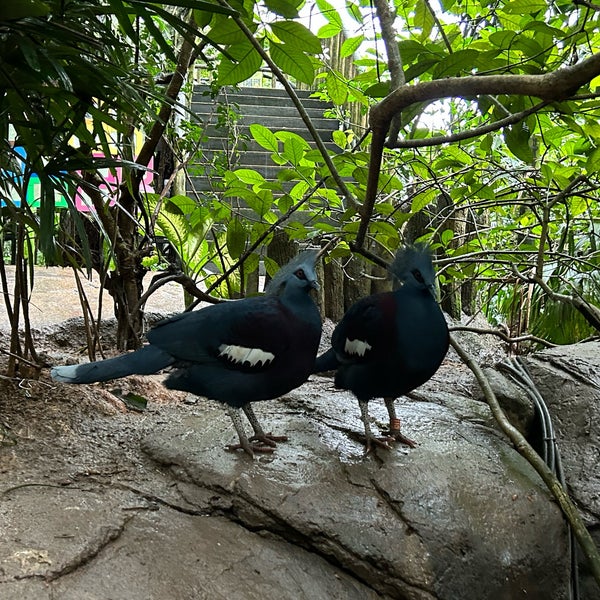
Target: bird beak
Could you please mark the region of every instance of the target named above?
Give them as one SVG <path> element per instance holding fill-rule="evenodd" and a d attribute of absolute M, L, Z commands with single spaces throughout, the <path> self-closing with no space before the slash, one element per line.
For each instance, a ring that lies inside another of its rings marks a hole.
<path fill-rule="evenodd" d="M 437 290 L 435 284 L 434 286 L 433 284 L 428 286 L 428 289 L 431 294 L 436 302 L 439 302 L 440 299 L 439 298 Z"/>
<path fill-rule="evenodd" d="M 312 280 L 308 283 L 310 283 L 311 288 L 316 290 L 317 291 L 321 290 L 320 289 L 320 286 L 317 280 Z"/>

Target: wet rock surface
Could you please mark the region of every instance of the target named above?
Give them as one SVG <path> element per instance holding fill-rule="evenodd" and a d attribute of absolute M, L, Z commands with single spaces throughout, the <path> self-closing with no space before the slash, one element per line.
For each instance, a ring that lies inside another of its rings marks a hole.
<path fill-rule="evenodd" d="M 345 394 L 333 393 L 315 403 L 290 397 L 277 415 L 264 414 L 276 431 L 285 430 L 292 439 L 271 456 L 253 461 L 219 451 L 217 439 L 223 436 L 215 427 L 216 440 L 201 429 L 204 417 L 188 419 L 185 426 L 169 424 L 143 439 L 142 448 L 153 460 L 170 469 L 174 476 L 194 488 L 193 504 L 208 512 L 219 511 L 247 527 L 277 535 L 339 566 L 379 594 L 392 598 L 492 598 L 542 597 L 551 589 L 555 598 L 565 598 L 569 571 L 564 559 L 566 540 L 562 516 L 531 468 L 505 444 L 482 407 L 467 399 L 453 399 L 471 404 L 477 422 L 465 422 L 441 402 L 402 402 L 400 410 L 411 436 L 420 442 L 415 450 L 396 449 L 364 458 L 361 447 L 349 439 L 347 427 L 360 428 L 355 401 Z M 317 396 L 323 384 L 317 379 L 307 386 Z M 373 411 L 383 419 L 385 411 Z"/>
<path fill-rule="evenodd" d="M 117 386 L 148 397 L 147 410 L 129 411 L 111 392 L 117 385 L 70 386 L 54 384 L 44 372 L 39 381 L 0 381 L 0 598 L 10 600 L 272 599 L 515 599 L 566 600 L 569 586 L 568 539 L 564 519 L 540 479 L 504 438 L 476 393 L 468 372 L 451 353 L 436 378 L 396 405 L 406 434 L 419 442 L 415 450 L 400 446 L 366 456 L 355 435 L 363 431 L 354 397 L 333 389 L 331 379 L 316 377 L 284 399 L 256 404 L 257 416 L 275 433 L 290 436 L 272 455 L 260 455 L 253 461 L 243 454 L 223 450 L 237 436 L 220 406 L 163 389 L 160 376 L 127 378 Z M 527 365 L 553 415 L 568 484 L 593 533 L 598 531 L 600 489 L 598 396 L 599 344 L 549 350 L 527 360 Z M 78 359 L 74 345 L 57 343 L 46 330 L 38 335 L 48 360 Z M 372 402 L 373 427 L 386 426 L 386 412 L 382 402 Z M 583 600 L 599 598 L 598 589 L 583 570 Z"/>

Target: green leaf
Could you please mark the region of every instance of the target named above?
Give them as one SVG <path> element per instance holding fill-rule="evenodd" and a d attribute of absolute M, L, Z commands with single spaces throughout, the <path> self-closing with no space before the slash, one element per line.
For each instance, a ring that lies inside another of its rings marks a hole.
<path fill-rule="evenodd" d="M 547 4 L 545 0 L 511 0 L 503 5 L 501 9 L 504 13 L 522 15 L 534 13 L 547 10 Z"/>
<path fill-rule="evenodd" d="M 153 39 L 158 45 L 167 57 L 173 62 L 177 62 L 177 58 L 175 55 L 172 45 L 167 40 L 153 18 L 153 15 L 151 11 L 140 5 L 137 8 L 140 16 L 143 20 L 145 26 L 150 33 Z"/>
<path fill-rule="evenodd" d="M 210 24 L 214 16 L 213 12 L 209 12 L 201 10 L 194 10 L 193 13 L 194 20 L 200 29 L 202 29 Z"/>
<path fill-rule="evenodd" d="M 252 124 L 249 128 L 251 134 L 254 140 L 262 147 L 267 150 L 274 152 L 278 152 L 279 146 L 277 139 L 273 133 L 266 127 L 260 124 Z"/>
<path fill-rule="evenodd" d="M 333 140 L 336 144 L 338 146 L 343 149 L 345 149 L 347 145 L 347 139 L 346 135 L 343 131 L 337 130 L 336 130 L 332 132 L 332 136 Z"/>
<path fill-rule="evenodd" d="M 284 141 L 284 146 L 282 154 L 285 157 L 295 166 L 299 166 L 304 156 L 306 149 L 306 142 L 295 137 L 290 137 Z"/>
<path fill-rule="evenodd" d="M 570 208 L 571 216 L 576 217 L 584 213 L 588 210 L 589 206 L 589 202 L 584 198 L 580 196 L 570 197 L 568 201 Z"/>
<path fill-rule="evenodd" d="M 437 57 L 428 55 L 428 56 L 409 66 L 405 71 L 405 76 L 406 82 L 411 81 L 417 77 L 428 71 L 441 60 Z"/>
<path fill-rule="evenodd" d="M 380 98 L 384 97 L 388 95 L 390 91 L 390 86 L 389 82 L 380 82 L 375 84 L 368 87 L 365 91 L 366 95 L 371 98 Z"/>
<path fill-rule="evenodd" d="M 336 23 L 327 23 L 318 30 L 317 35 L 319 38 L 324 39 L 334 37 L 342 32 L 343 28 Z"/>
<path fill-rule="evenodd" d="M 471 72 L 473 68 L 477 65 L 480 53 L 479 51 L 471 49 L 465 49 L 450 54 L 438 62 L 432 73 L 433 79 L 439 79 L 458 75 Z"/>
<path fill-rule="evenodd" d="M 425 40 L 429 40 L 435 22 L 428 3 L 423 0 L 417 0 L 415 6 L 415 13 L 414 22 L 416 27 L 421 29 L 420 39 Z"/>
<path fill-rule="evenodd" d="M 321 14 L 328 22 L 339 26 L 341 31 L 343 28 L 343 23 L 340 15 L 338 10 L 331 4 L 325 0 L 316 0 L 317 7 L 318 7 Z"/>
<path fill-rule="evenodd" d="M 429 204 L 435 200 L 439 192 L 434 189 L 430 189 L 426 191 L 418 194 L 412 199 L 411 206 L 411 213 L 416 213 L 420 211 L 424 208 Z"/>
<path fill-rule="evenodd" d="M 259 192 L 244 199 L 248 205 L 259 217 L 263 218 L 267 216 L 272 206 L 274 201 L 272 193 L 268 190 L 260 190 Z"/>
<path fill-rule="evenodd" d="M 318 38 L 324 38 L 333 37 L 343 31 L 343 23 L 337 9 L 325 0 L 315 0 L 320 13 L 323 18 L 327 19 L 328 23 L 320 28 L 317 34 Z"/>
<path fill-rule="evenodd" d="M 4 21 L 35 17 L 42 17 L 47 15 L 50 11 L 50 7 L 45 3 L 39 0 L 4 0 L 0 7 L 0 21 Z"/>
<path fill-rule="evenodd" d="M 277 204 L 278 208 L 281 213 L 286 213 L 293 205 L 293 199 L 287 194 L 285 194 L 278 199 Z"/>
<path fill-rule="evenodd" d="M 227 225 L 226 241 L 228 252 L 233 259 L 239 258 L 246 248 L 247 234 L 245 228 L 240 219 L 236 218 L 229 221 Z"/>
<path fill-rule="evenodd" d="M 234 20 L 230 18 L 222 16 L 219 16 L 215 18 L 215 23 L 206 36 L 213 42 L 224 45 L 230 45 L 239 44 L 247 41 L 246 37 Z"/>
<path fill-rule="evenodd" d="M 272 30 L 281 41 L 300 52 L 304 52 L 312 54 L 322 54 L 322 48 L 320 39 L 303 25 L 294 21 L 280 21 L 270 24 Z"/>
<path fill-rule="evenodd" d="M 517 33 L 514 31 L 501 30 L 503 31 L 496 31 L 490 34 L 488 40 L 489 38 L 490 43 L 499 48 L 504 49 L 509 49 L 515 37 L 517 37 Z"/>
<path fill-rule="evenodd" d="M 224 57 L 218 67 L 218 81 L 219 85 L 235 85 L 249 78 L 260 69 L 262 62 L 262 58 L 249 41 L 245 40 L 243 42 L 228 49 L 228 53 L 235 60 L 231 61 Z"/>
<path fill-rule="evenodd" d="M 176 195 L 171 197 L 165 198 L 163 206 L 168 209 L 172 206 L 176 208 L 180 214 L 188 216 L 195 211 L 199 207 L 195 200 L 187 196 L 181 195 Z"/>
<path fill-rule="evenodd" d="M 111 393 L 122 400 L 126 407 L 131 410 L 138 412 L 142 412 L 146 409 L 147 405 L 147 399 L 140 395 L 130 392 L 123 394 L 121 389 L 117 389 L 111 390 Z"/>
<path fill-rule="evenodd" d="M 266 7 L 272 12 L 290 19 L 295 18 L 299 16 L 298 10 L 304 0 L 265 0 Z"/>
<path fill-rule="evenodd" d="M 280 44 L 270 41 L 270 55 L 274 62 L 287 74 L 299 81 L 308 85 L 312 84 L 315 77 L 315 73 L 313 65 L 307 55 L 297 50 L 294 46 L 290 46 L 286 44 Z"/>
<path fill-rule="evenodd" d="M 233 173 L 238 179 L 244 183 L 254 185 L 259 185 L 265 182 L 265 179 L 263 175 L 257 171 L 252 169 L 243 169 L 236 169 Z"/>
<path fill-rule="evenodd" d="M 454 232 L 450 229 L 447 229 L 442 232 L 441 237 L 442 245 L 447 246 L 454 236 Z"/>
<path fill-rule="evenodd" d="M 346 103 L 348 96 L 348 86 L 342 79 L 341 74 L 331 70 L 327 72 L 326 85 L 327 93 L 334 104 L 340 105 Z"/>
<path fill-rule="evenodd" d="M 345 39 L 342 45 L 340 52 L 340 56 L 341 58 L 352 56 L 358 49 L 364 41 L 364 35 L 357 36 Z"/>
<path fill-rule="evenodd" d="M 515 125 L 504 128 L 504 138 L 508 148 L 517 158 L 528 164 L 533 164 L 533 154 L 529 144 L 530 136 L 529 130 L 524 123 L 519 123 Z"/>
<path fill-rule="evenodd" d="M 586 162 L 586 170 L 589 175 L 593 175 L 597 174 L 600 170 L 600 148 L 595 148 L 588 158 Z"/>
<path fill-rule="evenodd" d="M 362 25 L 364 21 L 364 17 L 363 16 L 359 5 L 354 3 L 348 0 L 346 2 L 346 8 L 349 15 L 353 19 L 358 23 Z"/>

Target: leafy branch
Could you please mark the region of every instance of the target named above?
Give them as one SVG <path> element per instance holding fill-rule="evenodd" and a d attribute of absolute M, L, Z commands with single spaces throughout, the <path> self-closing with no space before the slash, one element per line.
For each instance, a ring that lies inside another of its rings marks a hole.
<path fill-rule="evenodd" d="M 350 204 L 356 204 L 356 200 L 337 170 L 329 153 L 319 133 L 291 84 L 288 79 L 275 63 L 249 28 L 239 14 L 233 14 L 233 19 L 273 74 L 285 89 L 297 110 L 317 147 L 332 177 L 346 200 Z M 219 4 L 224 8 L 232 10 L 230 6 L 226 0 L 218 0 Z"/>
<path fill-rule="evenodd" d="M 361 209 L 361 222 L 352 248 L 361 248 L 364 244 L 377 197 L 380 171 L 386 139 L 390 124 L 395 115 L 411 105 L 428 101 L 454 97 L 466 97 L 501 94 L 538 97 L 547 102 L 562 101 L 574 95 L 579 88 L 600 74 L 600 52 L 579 63 L 540 75 L 498 75 L 453 77 L 404 85 L 393 91 L 370 110 L 369 120 L 373 135 L 368 177 L 364 203 Z"/>

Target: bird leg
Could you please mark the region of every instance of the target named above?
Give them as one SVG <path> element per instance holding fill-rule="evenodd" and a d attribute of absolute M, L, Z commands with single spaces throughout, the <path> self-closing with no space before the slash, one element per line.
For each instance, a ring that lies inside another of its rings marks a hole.
<path fill-rule="evenodd" d="M 242 449 L 254 459 L 254 452 L 273 452 L 274 448 L 270 446 L 258 445 L 252 444 L 247 437 L 243 426 L 240 409 L 228 406 L 227 408 L 228 412 L 239 438 L 239 444 L 231 444 L 227 446 L 227 449 L 231 451 Z"/>
<path fill-rule="evenodd" d="M 403 435 L 400 430 L 401 421 L 396 414 L 394 401 L 395 399 L 391 397 L 384 398 L 385 405 L 388 411 L 390 424 L 389 426 L 389 430 L 383 432 L 383 434 L 389 436 L 395 441 L 405 444 L 412 448 L 416 447 L 417 443 L 413 440 Z"/>
<path fill-rule="evenodd" d="M 370 428 L 368 409 L 368 402 L 359 400 L 359 404 L 361 415 L 361 420 L 364 422 L 366 454 L 371 453 L 375 446 L 388 450 L 392 449 L 388 442 L 394 441 L 394 437 L 381 437 L 379 438 L 373 435 Z"/>
<path fill-rule="evenodd" d="M 248 440 L 262 442 L 268 446 L 275 447 L 278 442 L 284 442 L 288 440 L 288 436 L 276 436 L 271 433 L 265 434 L 252 408 L 251 404 L 247 404 L 242 407 L 242 409 L 246 415 L 254 431 L 254 435 Z"/>

